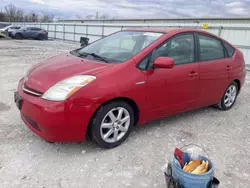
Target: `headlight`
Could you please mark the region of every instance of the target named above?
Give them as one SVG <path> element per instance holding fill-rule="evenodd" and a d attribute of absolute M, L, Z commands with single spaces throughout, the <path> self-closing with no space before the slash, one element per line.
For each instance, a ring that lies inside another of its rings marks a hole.
<path fill-rule="evenodd" d="M 81 88 L 85 86 L 96 79 L 96 77 L 88 75 L 77 75 L 79 76 L 74 76 L 59 82 L 50 88 L 43 94 L 42 98 L 44 99 L 56 101 L 62 101 L 70 97 Z"/>

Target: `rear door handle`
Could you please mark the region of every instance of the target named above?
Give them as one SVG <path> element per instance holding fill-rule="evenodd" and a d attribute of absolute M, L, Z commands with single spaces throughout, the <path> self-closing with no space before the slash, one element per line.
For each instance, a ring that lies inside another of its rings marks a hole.
<path fill-rule="evenodd" d="M 189 77 L 193 77 L 198 75 L 198 73 L 193 71 L 189 74 Z"/>

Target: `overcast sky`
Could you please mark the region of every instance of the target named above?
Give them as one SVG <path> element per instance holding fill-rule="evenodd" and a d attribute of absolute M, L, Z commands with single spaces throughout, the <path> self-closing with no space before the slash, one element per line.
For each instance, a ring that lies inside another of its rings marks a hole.
<path fill-rule="evenodd" d="M 73 18 L 77 15 L 84 17 L 91 14 L 95 15 L 97 11 L 101 14 L 107 14 L 113 17 L 120 18 L 157 18 L 180 17 L 250 17 L 250 0 L 0 0 L 0 9 L 3 10 L 5 5 L 12 3 L 27 12 L 34 10 L 37 12 L 53 12 L 57 17 L 66 18 Z"/>

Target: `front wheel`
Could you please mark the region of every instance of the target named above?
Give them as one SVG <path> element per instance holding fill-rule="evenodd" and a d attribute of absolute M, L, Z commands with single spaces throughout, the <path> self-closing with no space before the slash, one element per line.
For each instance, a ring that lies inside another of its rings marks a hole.
<path fill-rule="evenodd" d="M 99 108 L 94 117 L 90 126 L 91 130 L 91 135 L 94 140 L 98 143 L 98 145 L 104 148 L 112 148 L 117 146 L 121 144 L 129 135 L 133 127 L 134 123 L 134 112 L 130 105 L 125 102 L 121 101 L 116 101 L 107 104 Z"/>
<path fill-rule="evenodd" d="M 225 92 L 221 100 L 217 106 L 220 108 L 218 109 L 225 111 L 231 109 L 235 102 L 237 98 L 239 88 L 238 87 L 237 83 L 234 80 L 228 87 Z"/>
<path fill-rule="evenodd" d="M 15 35 L 15 39 L 20 39 L 18 40 L 22 39 L 23 39 L 23 38 L 22 34 L 18 33 L 16 34 Z"/>

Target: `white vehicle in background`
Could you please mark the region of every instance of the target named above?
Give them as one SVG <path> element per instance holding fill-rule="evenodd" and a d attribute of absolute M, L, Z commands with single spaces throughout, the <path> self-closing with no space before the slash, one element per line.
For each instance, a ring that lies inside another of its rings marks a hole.
<path fill-rule="evenodd" d="M 13 31 L 14 32 L 16 30 L 18 30 L 22 27 L 19 26 L 9 25 L 7 26 L 6 26 L 2 28 L 0 28 L 0 37 L 6 37 L 4 38 L 11 37 Z"/>
<path fill-rule="evenodd" d="M 21 29 L 23 27 L 19 26 L 12 26 L 8 28 L 8 37 L 12 37 L 13 34 L 11 34 L 17 30 Z"/>

